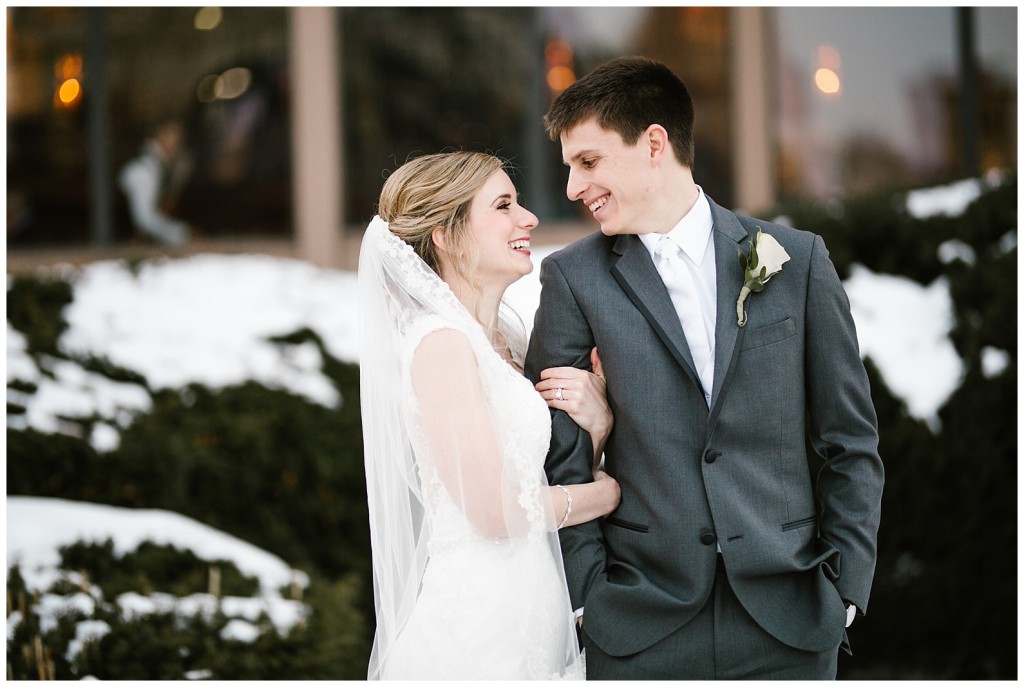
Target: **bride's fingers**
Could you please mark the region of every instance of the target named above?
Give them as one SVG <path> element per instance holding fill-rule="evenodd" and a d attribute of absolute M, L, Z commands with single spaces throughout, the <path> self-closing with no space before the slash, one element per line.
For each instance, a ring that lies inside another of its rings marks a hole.
<path fill-rule="evenodd" d="M 570 380 L 564 379 L 547 379 L 537 383 L 534 388 L 546 398 L 554 398 L 559 388 L 563 390 L 563 394 L 570 389 Z"/>
<path fill-rule="evenodd" d="M 541 380 L 549 380 L 558 379 L 562 380 L 569 379 L 585 379 L 594 373 L 583 369 L 569 366 L 567 367 L 562 367 L 548 368 L 542 371 L 540 375 Z"/>
<path fill-rule="evenodd" d="M 535 385 L 535 389 L 545 400 L 550 402 L 554 401 L 565 402 L 571 394 L 571 390 L 562 383 L 557 383 L 546 380 Z"/>

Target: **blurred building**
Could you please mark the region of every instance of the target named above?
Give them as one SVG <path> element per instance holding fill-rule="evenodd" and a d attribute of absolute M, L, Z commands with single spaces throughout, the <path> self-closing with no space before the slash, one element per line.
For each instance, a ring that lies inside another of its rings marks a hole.
<path fill-rule="evenodd" d="M 115 176 L 156 123 L 173 118 L 185 123 L 193 171 L 173 210 L 198 230 L 197 250 L 274 249 L 329 265 L 353 265 L 352 244 L 369 218 L 384 177 L 411 155 L 451 148 L 488 150 L 511 160 L 526 203 L 551 228 L 578 232 L 592 228 L 589 218 L 565 198 L 559 147 L 545 137 L 540 119 L 552 97 L 598 64 L 618 55 L 645 54 L 667 63 L 688 83 L 697 105 L 695 178 L 718 202 L 753 214 L 787 198 L 820 198 L 937 183 L 1017 165 L 1017 9 L 1013 7 L 812 8 L 808 7 L 448 7 L 108 7 L 7 7 L 7 259 L 53 246 L 80 253 L 115 250 L 136 242 Z"/>

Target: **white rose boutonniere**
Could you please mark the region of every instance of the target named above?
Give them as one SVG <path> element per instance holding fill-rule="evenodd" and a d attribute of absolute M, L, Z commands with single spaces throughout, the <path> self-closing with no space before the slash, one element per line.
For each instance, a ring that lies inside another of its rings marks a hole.
<path fill-rule="evenodd" d="M 737 301 L 737 325 L 743 327 L 747 321 L 743 303 L 751 292 L 760 292 L 771 277 L 780 272 L 784 263 L 790 260 L 790 256 L 774 237 L 764 233 L 758 228 L 756 238 L 750 242 L 749 257 L 739 250 L 739 260 L 744 277 L 744 282 Z"/>

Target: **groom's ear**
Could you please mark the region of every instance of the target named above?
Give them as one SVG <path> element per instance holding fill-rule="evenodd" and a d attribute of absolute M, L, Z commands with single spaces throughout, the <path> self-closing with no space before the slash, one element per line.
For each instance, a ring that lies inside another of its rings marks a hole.
<path fill-rule="evenodd" d="M 650 159 L 653 164 L 658 164 L 664 158 L 666 154 L 670 154 L 670 146 L 668 134 L 665 128 L 659 124 L 651 124 L 642 135 L 642 140 L 646 144 Z"/>

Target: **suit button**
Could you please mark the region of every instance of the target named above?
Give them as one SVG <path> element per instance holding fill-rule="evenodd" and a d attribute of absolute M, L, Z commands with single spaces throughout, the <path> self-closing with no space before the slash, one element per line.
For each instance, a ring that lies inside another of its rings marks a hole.
<path fill-rule="evenodd" d="M 716 537 L 713 533 L 709 532 L 704 532 L 700 538 L 701 543 L 707 545 L 713 545 L 716 541 Z"/>
<path fill-rule="evenodd" d="M 721 452 L 713 449 L 706 451 L 704 456 L 705 462 L 709 464 L 713 463 L 721 456 Z"/>

